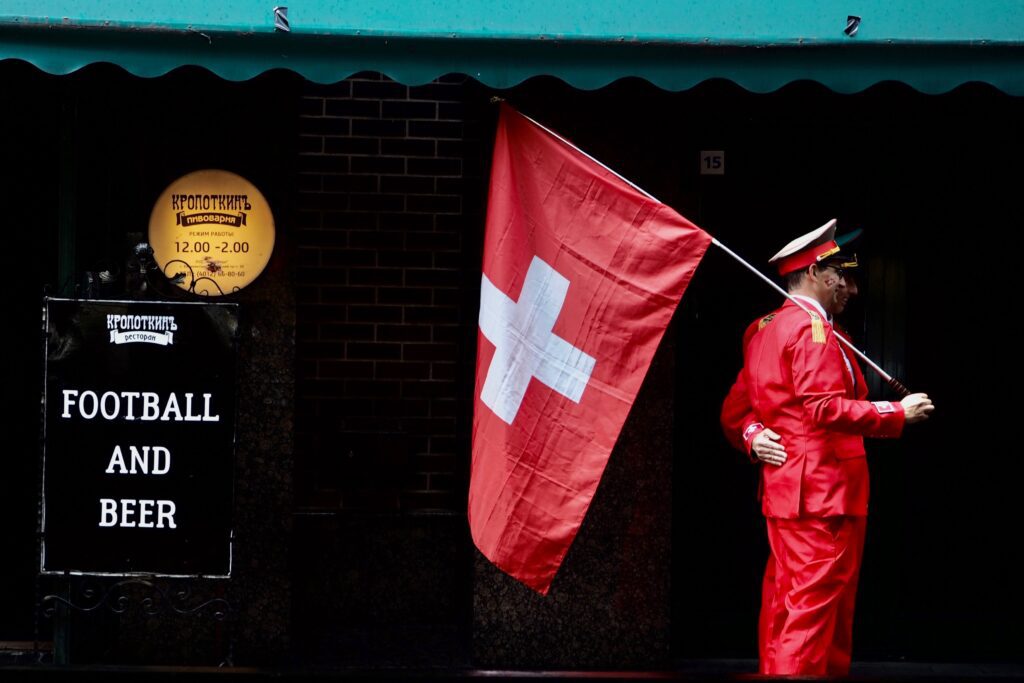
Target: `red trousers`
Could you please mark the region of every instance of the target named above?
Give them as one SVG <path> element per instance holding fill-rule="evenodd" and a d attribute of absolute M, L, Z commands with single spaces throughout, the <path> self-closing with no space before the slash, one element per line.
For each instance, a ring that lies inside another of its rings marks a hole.
<path fill-rule="evenodd" d="M 762 588 L 762 607 L 759 622 L 759 643 L 760 673 L 770 675 L 818 675 L 841 676 L 849 673 L 854 607 L 866 527 L 866 517 L 839 516 L 823 518 L 786 519 L 766 518 L 771 553 L 766 567 Z"/>

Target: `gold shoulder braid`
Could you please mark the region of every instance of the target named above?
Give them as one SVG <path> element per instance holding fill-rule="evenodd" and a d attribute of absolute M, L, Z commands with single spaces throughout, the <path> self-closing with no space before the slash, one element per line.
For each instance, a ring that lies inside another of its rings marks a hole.
<path fill-rule="evenodd" d="M 760 320 L 758 324 L 758 331 L 763 330 L 774 318 L 776 314 L 772 313 L 767 315 Z"/>
<path fill-rule="evenodd" d="M 808 311 L 812 322 L 812 341 L 815 343 L 826 344 L 826 339 L 823 321 L 818 313 L 812 311 Z"/>

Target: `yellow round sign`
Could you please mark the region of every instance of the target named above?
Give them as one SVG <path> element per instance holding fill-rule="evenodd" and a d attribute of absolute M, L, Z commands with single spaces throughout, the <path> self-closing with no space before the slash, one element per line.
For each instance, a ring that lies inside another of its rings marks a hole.
<path fill-rule="evenodd" d="M 275 224 L 269 205 L 260 191 L 245 178 L 224 170 L 200 170 L 181 177 L 166 188 L 153 207 L 149 225 L 149 240 L 157 264 L 178 286 L 196 293 L 217 296 L 232 293 L 250 284 L 265 268 L 272 254 L 275 238 Z"/>

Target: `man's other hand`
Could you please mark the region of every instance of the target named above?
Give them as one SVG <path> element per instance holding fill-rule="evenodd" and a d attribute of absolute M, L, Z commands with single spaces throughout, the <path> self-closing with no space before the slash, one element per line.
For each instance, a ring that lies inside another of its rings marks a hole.
<path fill-rule="evenodd" d="M 770 429 L 766 428 L 755 436 L 752 443 L 752 450 L 758 459 L 768 464 L 776 466 L 780 466 L 785 463 L 787 456 L 786 452 L 780 440 L 781 436 Z"/>

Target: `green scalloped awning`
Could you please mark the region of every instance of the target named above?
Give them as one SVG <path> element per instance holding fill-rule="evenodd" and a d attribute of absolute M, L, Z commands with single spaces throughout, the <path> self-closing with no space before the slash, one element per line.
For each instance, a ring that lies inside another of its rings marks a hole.
<path fill-rule="evenodd" d="M 1024 3 L 1020 0 L 782 0 L 653 0 L 558 3 L 547 0 L 341 0 L 297 3 L 287 10 L 288 31 L 275 27 L 275 3 L 251 0 L 93 1 L 4 0 L 0 7 L 0 59 L 22 59 L 52 74 L 67 74 L 93 62 L 112 62 L 139 76 L 157 76 L 184 65 L 199 65 L 229 80 L 245 80 L 271 69 L 290 69 L 315 82 L 335 82 L 358 72 L 377 71 L 405 84 L 422 84 L 448 73 L 463 73 L 496 88 L 507 88 L 536 75 L 553 75 L 579 88 L 594 89 L 624 77 L 640 77 L 668 90 L 684 90 L 711 78 L 726 78 L 753 92 L 770 92 L 796 80 L 815 80 L 841 93 L 858 92 L 882 81 L 901 81 L 925 93 L 944 93 L 966 82 L 985 82 L 1011 95 L 1024 95 Z M 861 17 L 856 33 L 850 37 L 845 31 L 851 13 Z"/>

